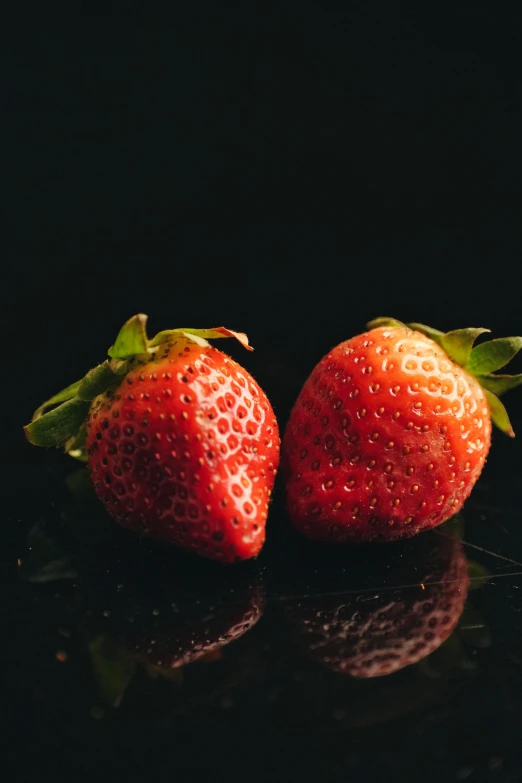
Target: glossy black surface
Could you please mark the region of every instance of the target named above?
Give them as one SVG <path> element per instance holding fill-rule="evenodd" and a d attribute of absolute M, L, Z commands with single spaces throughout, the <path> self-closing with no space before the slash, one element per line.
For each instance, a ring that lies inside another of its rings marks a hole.
<path fill-rule="evenodd" d="M 39 403 L 102 360 L 120 325 L 135 312 L 149 313 L 150 333 L 170 327 L 225 325 L 248 333 L 256 352 L 223 346 L 254 375 L 273 403 L 282 430 L 302 383 L 321 356 L 379 314 L 423 322 L 442 329 L 485 325 L 497 336 L 522 333 L 520 302 L 522 127 L 518 20 L 508 6 L 403 2 L 206 3 L 193 0 L 157 13 L 155 5 L 128 3 L 123 11 L 74 3 L 54 14 L 49 5 L 13 6 L 13 26 L 3 51 L 5 229 L 0 292 L 2 328 L 2 521 L 0 525 L 2 773 L 5 780 L 250 781 L 519 781 L 522 777 L 522 526 L 520 389 L 505 398 L 518 439 L 495 435 L 490 458 L 457 526 L 395 547 L 332 549 L 309 545 L 290 529 L 278 484 L 269 518 L 267 544 L 258 562 L 228 570 L 130 538 L 112 527 L 63 455 L 27 446 L 21 429 Z M 371 657 L 397 670 L 385 677 L 352 676 L 373 671 Z M 436 650 L 438 629 L 457 628 Z"/>
<path fill-rule="evenodd" d="M 310 544 L 291 531 L 278 497 L 270 515 L 268 544 L 257 562 L 227 568 L 145 542 L 116 529 L 100 509 L 82 473 L 61 458 L 50 459 L 46 489 L 14 499 L 2 526 L 2 552 L 7 600 L 2 619 L 6 676 L 3 695 L 4 736 L 15 779 L 28 780 L 36 763 L 57 776 L 66 769 L 80 780 L 123 774 L 131 781 L 162 773 L 195 780 L 290 779 L 339 781 L 356 774 L 377 781 L 384 775 L 409 780 L 516 780 L 520 766 L 522 675 L 522 535 L 520 531 L 520 491 L 502 468 L 502 458 L 521 459 L 518 444 L 501 444 L 460 518 L 438 530 L 398 544 L 341 548 Z M 377 677 L 371 661 L 390 662 L 390 673 Z M 445 624 L 456 628 L 441 644 Z"/>

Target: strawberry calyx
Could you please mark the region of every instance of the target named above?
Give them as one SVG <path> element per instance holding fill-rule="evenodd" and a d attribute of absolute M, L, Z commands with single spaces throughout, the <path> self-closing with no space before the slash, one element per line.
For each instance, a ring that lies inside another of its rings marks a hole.
<path fill-rule="evenodd" d="M 483 328 L 467 328 L 453 330 L 445 333 L 426 325 L 413 322 L 405 323 L 389 317 L 379 317 L 369 322 L 366 328 L 391 327 L 410 328 L 427 336 L 441 346 L 451 360 L 473 375 L 482 387 L 488 402 L 492 421 L 500 430 L 511 437 L 515 436 L 507 411 L 499 397 L 506 392 L 522 384 L 522 373 L 513 375 L 495 374 L 513 359 L 522 348 L 522 337 L 518 336 L 494 339 L 474 345 L 479 336 L 491 330 Z"/>
<path fill-rule="evenodd" d="M 184 338 L 203 347 L 209 346 L 208 340 L 229 337 L 236 338 L 248 351 L 252 349 L 245 334 L 220 327 L 205 329 L 182 328 L 160 331 L 153 339 L 148 339 L 146 330 L 147 316 L 143 314 L 136 314 L 123 325 L 108 352 L 108 359 L 87 372 L 85 376 L 48 399 L 37 408 L 30 423 L 23 428 L 29 443 L 40 446 L 64 446 L 68 455 L 86 462 L 85 442 L 86 420 L 92 400 L 109 389 L 118 386 L 137 360 L 144 359 L 150 361 L 162 346 Z"/>

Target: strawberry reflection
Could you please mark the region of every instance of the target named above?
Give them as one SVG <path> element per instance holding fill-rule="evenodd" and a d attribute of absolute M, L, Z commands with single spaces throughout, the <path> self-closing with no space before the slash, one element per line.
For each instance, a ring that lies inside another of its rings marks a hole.
<path fill-rule="evenodd" d="M 219 660 L 223 648 L 243 636 L 261 617 L 264 601 L 259 574 L 252 572 L 230 575 L 203 568 L 190 557 L 166 558 L 163 552 L 134 553 L 125 551 L 125 565 L 113 569 L 105 579 L 101 591 L 99 581 L 89 583 L 95 589 L 83 591 L 81 613 L 90 637 L 102 635 L 143 663 L 159 669 L 174 669 L 201 660 Z"/>
<path fill-rule="evenodd" d="M 424 659 L 440 647 L 451 635 L 463 612 L 468 592 L 468 566 L 460 540 L 446 531 L 427 534 L 403 543 L 390 545 L 392 551 L 375 553 L 375 563 L 365 549 L 350 554 L 357 562 L 345 562 L 341 577 L 335 565 L 330 570 L 318 568 L 308 595 L 290 600 L 287 609 L 292 622 L 312 655 L 329 668 L 355 678 L 373 678 L 388 675 Z M 375 579 L 375 573 L 381 574 L 380 581 Z"/>
<path fill-rule="evenodd" d="M 116 569 L 100 590 L 93 581 L 81 592 L 80 605 L 74 610 L 80 613 L 80 623 L 86 639 L 99 694 L 106 704 L 118 707 L 129 684 L 140 668 L 151 678 L 160 677 L 182 685 L 185 669 L 196 662 L 213 665 L 229 656 L 227 647 L 243 636 L 257 623 L 263 611 L 264 599 L 259 576 L 251 573 L 235 574 L 234 582 L 220 574 L 199 573 L 200 566 L 188 555 L 188 563 L 183 556 L 170 563 L 176 570 L 175 576 L 153 572 L 163 557 L 141 556 L 141 571 L 137 579 L 126 551 L 125 556 L 126 567 Z M 207 681 L 208 696 L 212 695 Z"/>
<path fill-rule="evenodd" d="M 59 580 L 74 580 L 75 588 L 69 607 L 72 614 L 72 624 L 77 625 L 87 647 L 99 693 L 105 703 L 117 706 L 139 668 L 154 678 L 160 676 L 181 684 L 183 668 L 196 662 L 214 663 L 229 655 L 226 648 L 248 632 L 261 617 L 264 605 L 263 573 L 252 563 L 239 564 L 233 568 L 199 559 L 195 556 L 140 539 L 112 525 L 94 501 L 92 487 L 84 470 L 70 475 L 67 483 L 69 492 L 60 517 L 52 524 L 36 524 L 28 535 L 28 555 L 24 560 L 21 577 L 37 584 Z"/>

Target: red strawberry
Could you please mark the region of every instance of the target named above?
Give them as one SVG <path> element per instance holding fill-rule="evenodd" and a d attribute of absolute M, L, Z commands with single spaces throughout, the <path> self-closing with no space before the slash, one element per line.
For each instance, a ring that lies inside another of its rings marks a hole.
<path fill-rule="evenodd" d="M 36 445 L 64 445 L 73 456 L 87 457 L 96 491 L 113 517 L 125 527 L 226 563 L 257 556 L 264 542 L 268 503 L 278 465 L 279 445 L 277 421 L 267 397 L 247 371 L 204 339 L 233 336 L 248 348 L 247 336 L 222 328 L 207 330 L 178 329 L 159 333 L 154 339 L 148 341 L 145 330 L 146 315 L 133 317 L 123 327 L 109 353 L 110 359 L 86 375 L 84 379 L 47 401 L 36 413 L 33 422 L 24 429 L 29 440 Z M 44 414 L 45 409 L 57 403 L 61 404 Z"/>
<path fill-rule="evenodd" d="M 460 541 L 434 533 L 421 539 L 422 545 L 400 555 L 391 568 L 383 568 L 379 573 L 385 573 L 380 589 L 356 591 L 347 587 L 341 592 L 337 581 L 333 592 L 329 583 L 330 575 L 326 573 L 326 584 L 315 584 L 316 594 L 292 603 L 288 606 L 289 615 L 300 630 L 312 654 L 331 669 L 358 678 L 368 678 L 387 675 L 419 661 L 432 653 L 450 636 L 463 611 L 467 596 L 469 580 L 467 562 Z M 401 585 L 411 585 L 398 587 L 390 586 L 390 582 Z"/>
<path fill-rule="evenodd" d="M 407 326 L 391 319 L 376 319 L 367 332 L 336 346 L 320 361 L 304 385 L 292 411 L 284 436 L 283 451 L 288 507 L 294 526 L 310 538 L 336 541 L 389 540 L 407 537 L 440 524 L 460 509 L 481 473 L 490 446 L 491 418 L 504 432 L 514 435 L 506 411 L 496 395 L 522 383 L 522 376 L 492 375 L 522 348 L 521 337 L 498 339 L 473 347 L 474 340 L 484 329 L 462 329 L 445 334 L 418 324 Z"/>

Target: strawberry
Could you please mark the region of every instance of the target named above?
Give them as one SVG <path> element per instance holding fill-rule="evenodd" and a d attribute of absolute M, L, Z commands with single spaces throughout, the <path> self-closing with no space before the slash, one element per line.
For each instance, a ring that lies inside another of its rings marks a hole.
<path fill-rule="evenodd" d="M 315 583 L 315 593 L 288 605 L 288 614 L 313 656 L 332 670 L 358 678 L 371 678 L 387 675 L 419 661 L 431 654 L 449 637 L 463 612 L 468 592 L 468 566 L 461 542 L 455 538 L 434 533 L 415 541 L 408 551 L 399 550 L 394 562 L 381 569 L 381 589 L 365 589 L 364 576 L 359 591 L 346 584 L 347 577 L 353 583 L 352 569 L 344 574 L 345 587 L 342 591 L 337 581 L 332 591 L 331 569 L 325 569 L 323 580 Z"/>
<path fill-rule="evenodd" d="M 506 410 L 497 396 L 522 383 L 522 376 L 493 375 L 522 348 L 522 337 L 502 338 L 473 346 L 478 335 L 488 330 L 476 328 L 443 333 L 419 324 L 406 325 L 387 317 L 370 323 L 368 331 L 334 347 L 317 365 L 303 387 L 291 413 L 284 436 L 283 453 L 288 508 L 294 526 L 310 538 L 335 541 L 390 540 L 409 537 L 443 523 L 461 508 L 482 471 L 490 447 L 491 419 L 507 434 L 514 435 Z"/>
<path fill-rule="evenodd" d="M 150 341 L 146 334 L 146 315 L 136 315 L 125 324 L 108 353 L 109 359 L 40 407 L 25 431 L 30 443 L 46 446 L 64 445 L 69 454 L 88 461 L 96 492 L 111 515 L 122 525 L 134 531 L 227 563 L 257 556 L 264 542 L 268 503 L 278 466 L 279 450 L 278 426 L 270 402 L 249 373 L 233 360 L 209 344 L 206 338 L 235 337 L 248 349 L 247 336 L 221 327 L 207 330 L 181 329 L 163 331 Z"/>

